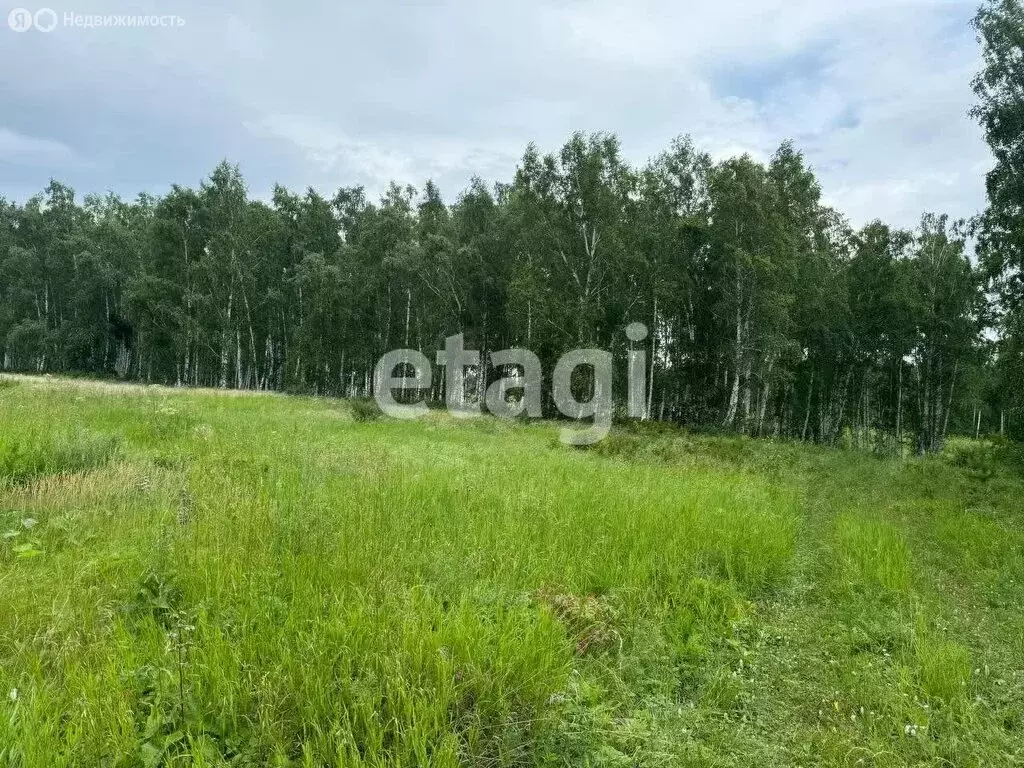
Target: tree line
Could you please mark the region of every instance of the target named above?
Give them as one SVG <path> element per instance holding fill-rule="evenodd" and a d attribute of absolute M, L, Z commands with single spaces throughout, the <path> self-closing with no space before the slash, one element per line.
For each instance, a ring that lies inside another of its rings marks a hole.
<path fill-rule="evenodd" d="M 79 203 L 71 189 L 56 181 L 22 205 L 0 199 L 0 340 L 4 371 L 83 372 L 157 383 L 354 396 L 372 395 L 374 364 L 385 351 L 414 348 L 431 356 L 456 332 L 481 353 L 518 346 L 534 351 L 548 372 L 562 352 L 581 347 L 608 349 L 623 359 L 633 344 L 622 331 L 633 320 L 647 324 L 648 418 L 707 428 L 885 449 L 909 444 L 922 451 L 938 449 L 948 433 L 1014 433 L 1019 424 L 1024 318 L 1020 269 L 1024 243 L 1024 121 L 1021 56 L 995 54 L 1000 45 L 1020 52 L 1022 20 L 1017 0 L 998 0 L 983 7 L 975 21 L 987 65 L 977 81 L 978 111 L 1000 167 L 989 176 L 990 210 L 972 223 L 927 213 L 912 232 L 875 221 L 855 230 L 839 212 L 823 204 L 820 184 L 796 147 L 784 142 L 766 164 L 746 155 L 715 162 L 684 136 L 640 168 L 626 163 L 615 135 L 578 133 L 550 155 L 528 145 L 511 181 L 488 186 L 477 178 L 451 203 L 430 180 L 420 189 L 392 184 L 377 202 L 360 187 L 343 187 L 332 197 L 275 187 L 270 201 L 251 199 L 238 167 L 223 161 L 197 188 L 174 186 L 162 197 L 87 196 Z M 476 386 L 481 393 L 491 374 L 484 369 Z M 969 258 L 975 234 L 980 260 Z"/>

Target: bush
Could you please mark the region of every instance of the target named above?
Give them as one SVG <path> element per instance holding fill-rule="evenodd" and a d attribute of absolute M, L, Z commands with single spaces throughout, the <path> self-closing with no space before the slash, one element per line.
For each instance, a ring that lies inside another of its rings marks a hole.
<path fill-rule="evenodd" d="M 954 466 L 964 469 L 968 474 L 978 479 L 985 480 L 989 479 L 996 474 L 1002 457 L 1007 451 L 1005 446 L 996 444 L 988 440 L 972 440 L 964 438 L 950 438 L 943 449 L 942 455 L 944 459 Z"/>
<path fill-rule="evenodd" d="M 379 419 L 382 413 L 376 401 L 371 398 L 360 397 L 350 399 L 348 402 L 354 420 L 358 422 L 369 422 Z"/>

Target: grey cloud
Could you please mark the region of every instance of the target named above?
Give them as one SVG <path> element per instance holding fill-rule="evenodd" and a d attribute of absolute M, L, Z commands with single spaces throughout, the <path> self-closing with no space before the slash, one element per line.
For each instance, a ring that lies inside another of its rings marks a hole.
<path fill-rule="evenodd" d="M 744 150 L 765 158 L 784 138 L 794 138 L 821 174 L 826 194 L 858 224 L 874 216 L 911 226 L 924 208 L 968 216 L 980 207 L 985 147 L 966 114 L 978 51 L 967 24 L 974 2 L 733 0 L 695 5 L 656 0 L 633 3 L 528 1 L 501 5 L 453 2 L 408 6 L 396 3 L 312 3 L 295 9 L 266 3 L 180 1 L 151 11 L 106 0 L 73 10 L 79 13 L 177 13 L 186 26 L 161 30 L 56 30 L 48 35 L 0 31 L 0 82 L 4 92 L 0 131 L 54 143 L 46 152 L 11 143 L 19 166 L 6 159 L 0 194 L 21 194 L 26 187 L 42 188 L 50 174 L 65 178 L 82 191 L 163 192 L 171 182 L 195 183 L 223 157 L 239 162 L 255 194 L 266 194 L 274 182 L 325 190 L 358 182 L 378 191 L 391 179 L 418 185 L 433 176 L 451 198 L 474 176 L 506 181 L 528 140 L 554 150 L 573 129 L 617 131 L 628 157 L 638 163 L 663 149 L 676 134 L 688 133 L 716 155 Z"/>

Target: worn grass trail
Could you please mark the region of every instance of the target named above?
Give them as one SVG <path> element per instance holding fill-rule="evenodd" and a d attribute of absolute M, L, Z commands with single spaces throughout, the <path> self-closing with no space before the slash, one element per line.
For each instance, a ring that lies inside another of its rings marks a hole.
<path fill-rule="evenodd" d="M 304 398 L 250 397 L 27 379 L 0 390 L 0 692 L 0 766 L 103 765 L 489 766 L 506 765 L 1010 765 L 1021 758 L 1021 523 L 1016 500 L 1023 486 L 1013 470 L 998 463 L 980 473 L 945 459 L 897 461 L 755 441 L 622 432 L 586 452 L 563 447 L 553 427 L 432 416 L 421 422 L 364 421 L 345 403 Z"/>
<path fill-rule="evenodd" d="M 841 463 L 829 461 L 828 472 L 810 471 L 804 528 L 800 535 L 793 581 L 767 606 L 749 642 L 749 717 L 756 727 L 748 740 L 748 751 L 761 750 L 763 764 L 878 766 L 927 765 L 1017 765 L 1024 757 L 1024 674 L 1021 669 L 1021 535 L 1015 478 L 981 484 L 934 461 L 900 464 L 863 457 L 848 457 Z M 994 578 L 1004 586 L 999 608 L 993 605 L 986 584 Z M 971 554 L 980 548 L 986 554 L 988 573 Z M 970 499 L 986 499 L 978 506 L 964 505 Z"/>

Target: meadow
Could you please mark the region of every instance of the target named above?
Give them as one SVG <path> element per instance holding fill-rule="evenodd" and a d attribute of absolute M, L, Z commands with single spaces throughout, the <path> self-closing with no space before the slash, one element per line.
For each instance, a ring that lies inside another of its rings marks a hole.
<path fill-rule="evenodd" d="M 440 412 L 409 423 L 377 417 L 373 408 L 338 400 L 6 377 L 0 385 L 0 766 L 851 766 L 994 766 L 1024 764 L 1024 477 L 1008 446 L 954 439 L 941 456 L 893 458 L 772 441 L 692 435 L 678 429 L 623 427 L 589 450 L 561 445 L 555 424 L 453 419 Z"/>

